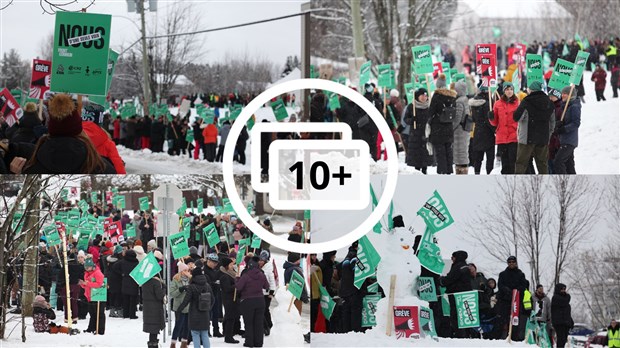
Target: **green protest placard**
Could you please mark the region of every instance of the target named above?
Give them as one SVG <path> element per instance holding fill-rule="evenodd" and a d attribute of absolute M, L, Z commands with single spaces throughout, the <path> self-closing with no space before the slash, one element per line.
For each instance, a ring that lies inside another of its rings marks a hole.
<path fill-rule="evenodd" d="M 574 65 L 573 63 L 562 59 L 557 59 L 553 72 L 548 85 L 551 88 L 561 91 L 565 87 L 570 85 L 570 79 Z"/>
<path fill-rule="evenodd" d="M 120 195 L 115 195 L 112 199 L 112 203 L 115 208 L 120 209 L 124 209 L 125 207 L 125 197 Z"/>
<path fill-rule="evenodd" d="M 214 248 L 220 241 L 219 235 L 215 226 L 213 222 L 203 229 L 203 232 L 205 236 L 210 247 Z"/>
<path fill-rule="evenodd" d="M 186 237 L 183 232 L 180 232 L 169 236 L 170 245 L 174 259 L 179 259 L 186 256 L 190 254 L 188 245 Z"/>
<path fill-rule="evenodd" d="M 310 65 L 310 78 L 317 78 L 319 77 L 319 73 L 315 65 Z"/>
<path fill-rule="evenodd" d="M 136 233 L 135 226 L 134 226 L 131 224 L 127 224 L 125 229 L 123 231 L 125 238 L 129 238 L 136 237 Z"/>
<path fill-rule="evenodd" d="M 220 212 L 223 214 L 230 213 L 234 212 L 234 209 L 228 198 L 223 198 L 223 206 Z"/>
<path fill-rule="evenodd" d="M 420 74 L 433 73 L 434 70 L 433 65 L 430 45 L 422 45 L 413 47 L 412 46 L 413 62 L 414 69 L 416 74 Z"/>
<path fill-rule="evenodd" d="M 304 210 L 304 219 L 307 220 L 311 219 L 311 210 Z"/>
<path fill-rule="evenodd" d="M 371 76 L 371 72 L 372 62 L 370 61 L 366 61 L 368 62 L 363 63 L 360 68 L 360 86 L 364 87 L 363 86 L 370 81 Z"/>
<path fill-rule="evenodd" d="M 455 82 L 455 83 L 461 80 L 465 80 L 465 74 L 463 73 L 458 73 L 453 76 L 453 82 Z"/>
<path fill-rule="evenodd" d="M 242 263 L 247 251 L 247 246 L 245 245 L 241 246 L 240 244 L 237 254 L 236 259 L 236 264 L 239 265 Z"/>
<path fill-rule="evenodd" d="M 455 297 L 456 307 L 458 322 L 458 329 L 476 327 L 480 326 L 479 311 L 478 295 L 478 291 L 474 290 L 475 291 L 460 292 L 453 295 Z"/>
<path fill-rule="evenodd" d="M 53 246 L 60 245 L 61 243 L 61 239 L 58 233 L 58 231 L 55 225 L 49 225 L 51 226 L 46 226 L 43 230 L 44 233 L 47 239 L 47 243 L 49 246 Z"/>
<path fill-rule="evenodd" d="M 98 201 L 98 193 L 97 191 L 93 191 L 92 193 L 91 191 L 91 202 L 92 204 L 96 204 Z"/>
<path fill-rule="evenodd" d="M 415 91 L 415 85 L 412 83 L 405 83 L 404 86 L 406 96 L 407 100 L 408 103 L 412 103 L 414 99 Z"/>
<path fill-rule="evenodd" d="M 249 131 L 251 131 L 255 124 L 256 123 L 255 116 L 251 116 L 253 117 L 250 117 L 247 123 L 246 123 L 248 132 Z"/>
<path fill-rule="evenodd" d="M 55 16 L 55 27 L 52 65 L 51 90 L 56 92 L 73 93 L 89 95 L 106 95 L 107 89 L 107 78 L 111 20 L 111 15 L 96 14 L 76 12 L 57 11 Z"/>
<path fill-rule="evenodd" d="M 271 103 L 271 107 L 275 116 L 277 121 L 281 121 L 289 117 L 289 116 L 284 103 L 281 99 L 277 99 L 276 101 Z"/>
<path fill-rule="evenodd" d="M 291 292 L 296 299 L 300 300 L 305 285 L 305 281 L 303 276 L 298 273 L 297 271 L 293 271 L 291 277 L 290 281 L 288 285 L 288 291 Z"/>
<path fill-rule="evenodd" d="M 336 304 L 335 302 L 324 287 L 323 286 L 319 284 L 320 294 L 320 304 L 323 314 L 328 321 L 331 317 Z"/>
<path fill-rule="evenodd" d="M 418 81 L 416 84 L 416 89 L 418 89 L 422 88 L 427 89 L 427 92 L 430 93 L 434 92 L 436 89 L 435 83 L 436 82 L 432 81 L 432 78 L 427 76 L 428 75 L 417 75 Z M 427 82 L 428 79 L 428 84 Z"/>
<path fill-rule="evenodd" d="M 335 111 L 336 109 L 340 109 L 341 107 L 339 96 L 339 95 L 333 92 L 331 92 L 327 95 L 329 95 L 329 104 L 330 110 Z"/>
<path fill-rule="evenodd" d="M 427 228 L 421 240 L 421 243 L 418 252 L 417 256 L 420 262 L 420 264 L 432 272 L 438 274 L 442 273 L 445 265 L 441 256 L 441 252 L 439 246 L 433 242 L 432 238 L 432 234 L 427 226 Z"/>
<path fill-rule="evenodd" d="M 419 298 L 422 300 L 429 302 L 436 302 L 437 300 L 435 284 L 433 277 L 419 277 L 417 282 Z"/>
<path fill-rule="evenodd" d="M 186 138 L 185 138 L 187 142 L 193 143 L 194 139 L 193 129 L 188 129 L 186 133 Z"/>
<path fill-rule="evenodd" d="M 185 197 L 182 197 L 182 201 L 181 208 L 180 206 L 176 213 L 181 217 L 186 215 L 185 214 L 187 209 L 187 205 Z"/>
<path fill-rule="evenodd" d="M 579 51 L 575 60 L 573 69 L 570 76 L 569 83 L 576 85 L 580 84 L 584 69 L 588 60 L 590 53 L 582 51 Z"/>
<path fill-rule="evenodd" d="M 241 247 L 242 246 L 247 246 L 249 247 L 251 243 L 251 239 L 249 236 L 248 238 L 242 239 L 238 241 L 238 245 Z"/>
<path fill-rule="evenodd" d="M 140 197 L 139 200 L 139 204 L 140 210 L 145 211 L 149 210 L 150 206 L 149 198 L 145 196 L 146 197 Z"/>
<path fill-rule="evenodd" d="M 259 249 L 261 245 L 262 240 L 261 239 L 258 235 L 253 235 L 251 243 L 250 248 L 255 249 Z"/>
<path fill-rule="evenodd" d="M 391 64 L 382 64 L 384 65 L 379 65 L 377 66 L 378 76 L 378 87 L 382 87 L 389 88 L 391 85 L 391 73 L 390 75 L 391 68 Z"/>
<path fill-rule="evenodd" d="M 254 208 L 254 206 L 252 202 L 249 202 L 246 207 L 248 214 L 250 214 L 251 215 Z"/>
<path fill-rule="evenodd" d="M 543 75 L 542 56 L 537 54 L 526 54 L 526 59 L 527 79 L 529 83 L 536 81 L 543 82 Z"/>
<path fill-rule="evenodd" d="M 150 279 L 161 271 L 161 267 L 151 251 L 130 273 L 130 275 L 135 281 L 139 286 L 141 286 Z"/>
<path fill-rule="evenodd" d="M 106 302 L 107 300 L 107 278 L 104 278 L 102 286 L 99 288 L 91 288 L 91 302 Z"/>
<path fill-rule="evenodd" d="M 450 315 L 450 305 L 449 301 L 448 296 L 446 293 L 446 288 L 444 287 L 440 287 L 442 313 L 444 317 L 449 317 Z"/>
<path fill-rule="evenodd" d="M 204 210 L 204 202 L 203 198 L 198 198 L 197 201 L 197 213 L 201 215 Z"/>
<path fill-rule="evenodd" d="M 436 190 L 432 195 L 423 206 L 423 207 L 418 210 L 417 215 L 421 216 L 432 233 L 436 233 L 451 225 L 454 221 L 445 204 L 442 198 Z"/>
<path fill-rule="evenodd" d="M 60 196 L 63 201 L 64 202 L 68 201 L 68 197 L 69 189 L 67 188 L 63 188 L 61 191 L 61 192 Z"/>
<path fill-rule="evenodd" d="M 432 337 L 436 337 L 437 335 L 434 320 L 433 314 L 433 310 L 426 307 L 419 307 L 419 324 L 423 332 L 427 335 Z"/>
<path fill-rule="evenodd" d="M 79 250 L 81 250 L 86 251 L 88 248 L 88 243 L 90 239 L 90 233 L 86 231 L 82 232 L 81 231 L 78 239 L 77 248 Z"/>
<path fill-rule="evenodd" d="M 375 314 L 377 310 L 377 302 L 381 299 L 381 295 L 368 295 L 363 298 L 362 305 L 362 327 L 372 327 L 376 326 L 376 318 Z"/>
<path fill-rule="evenodd" d="M 109 48 L 108 59 L 107 74 L 106 95 L 110 88 L 114 71 L 119 54 L 113 50 Z M 91 96 L 89 99 L 90 101 L 102 106 L 106 103 L 106 96 Z"/>
<path fill-rule="evenodd" d="M 83 214 L 87 214 L 89 209 L 89 205 L 87 201 L 83 199 L 78 202 L 78 205 Z"/>
<path fill-rule="evenodd" d="M 367 286 L 367 292 L 370 293 L 378 293 L 379 291 L 379 284 L 376 280 L 375 282 Z"/>
<path fill-rule="evenodd" d="M 355 266 L 354 284 L 358 289 L 360 289 L 366 278 L 376 275 L 376 269 L 381 259 L 381 257 L 376 250 L 366 235 L 362 237 L 359 239 L 357 256 L 360 262 Z"/>

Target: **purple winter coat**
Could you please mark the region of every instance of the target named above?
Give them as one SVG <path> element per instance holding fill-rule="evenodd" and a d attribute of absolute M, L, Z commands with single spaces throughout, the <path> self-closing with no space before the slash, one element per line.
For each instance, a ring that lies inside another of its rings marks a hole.
<path fill-rule="evenodd" d="M 131 223 L 131 219 L 128 214 L 124 214 L 121 219 L 121 223 L 123 231 L 125 230 L 128 223 Z"/>
<path fill-rule="evenodd" d="M 263 298 L 263 289 L 269 290 L 269 285 L 266 277 L 262 271 L 258 268 L 254 268 L 245 271 L 237 282 L 235 286 L 239 293 L 240 299 L 242 300 L 250 298 Z"/>

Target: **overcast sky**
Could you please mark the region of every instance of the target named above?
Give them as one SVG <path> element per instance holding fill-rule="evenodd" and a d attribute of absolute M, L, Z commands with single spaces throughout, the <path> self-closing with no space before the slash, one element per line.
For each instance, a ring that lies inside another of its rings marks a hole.
<path fill-rule="evenodd" d="M 249 53 L 251 55 L 260 55 L 279 65 L 284 65 L 287 56 L 301 54 L 301 20 L 299 16 L 288 19 L 200 35 L 206 36 L 206 49 L 203 62 L 221 61 L 227 52 L 235 54 Z M 158 12 L 147 14 L 147 28 L 163 18 L 170 7 L 183 3 L 190 3 L 201 16 L 200 29 L 210 29 L 277 17 L 301 12 L 301 4 L 306 1 L 294 0 L 275 0 L 265 1 L 255 0 L 231 1 L 227 0 L 211 1 L 202 0 L 168 1 L 160 0 Z M 17 49 L 22 59 L 32 59 L 37 57 L 42 38 L 54 32 L 54 16 L 43 13 L 38 0 L 16 0 L 8 8 L 0 12 L 0 52 L 4 53 L 13 48 Z M 95 0 L 95 4 L 88 9 L 88 13 L 104 13 L 113 15 L 111 31 L 112 35 L 111 48 L 118 49 L 122 46 L 127 47 L 139 38 L 139 15 L 127 12 L 126 0 Z M 79 0 L 69 9 L 76 10 L 87 5 L 91 0 Z M 9 0 L 0 0 L 0 8 L 7 4 Z M 54 0 L 55 4 L 69 1 Z"/>

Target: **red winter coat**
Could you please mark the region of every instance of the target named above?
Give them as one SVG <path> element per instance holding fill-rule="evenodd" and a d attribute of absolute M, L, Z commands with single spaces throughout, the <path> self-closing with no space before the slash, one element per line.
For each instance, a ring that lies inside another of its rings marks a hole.
<path fill-rule="evenodd" d="M 204 143 L 206 144 L 215 143 L 217 142 L 217 138 L 218 132 L 217 127 L 213 124 L 209 124 L 203 131 Z"/>
<path fill-rule="evenodd" d="M 95 267 L 94 271 L 84 273 L 84 282 L 81 286 L 85 291 L 85 296 L 90 303 L 91 300 L 91 288 L 100 288 L 103 284 L 104 276 L 99 268 Z"/>
<path fill-rule="evenodd" d="M 100 155 L 109 159 L 112 163 L 118 175 L 119 174 L 126 174 L 125 164 L 119 154 L 115 144 L 109 137 L 108 133 L 94 123 L 89 121 L 84 121 L 82 124 L 83 129 L 95 146 L 96 150 Z"/>
<path fill-rule="evenodd" d="M 600 91 L 598 90 L 603 90 L 605 89 L 606 81 L 606 77 L 607 73 L 602 69 L 597 69 L 592 75 L 591 80 L 595 82 L 595 90 Z"/>
<path fill-rule="evenodd" d="M 120 120 L 116 119 L 113 123 L 114 130 L 113 131 L 113 138 L 116 139 L 120 139 Z"/>
<path fill-rule="evenodd" d="M 517 127 L 518 123 L 513 119 L 513 114 L 519 104 L 518 98 L 515 95 L 510 102 L 505 101 L 503 97 L 494 104 L 493 111 L 494 118 L 490 121 L 491 125 L 496 126 L 496 144 L 500 144 L 517 143 Z"/>

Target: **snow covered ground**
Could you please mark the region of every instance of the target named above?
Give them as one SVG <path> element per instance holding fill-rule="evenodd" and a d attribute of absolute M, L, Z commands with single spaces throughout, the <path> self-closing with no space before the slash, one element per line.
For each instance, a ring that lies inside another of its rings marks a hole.
<path fill-rule="evenodd" d="M 21 343 L 21 325 L 20 316 L 9 314 L 8 317 L 15 316 L 7 327 L 8 339 L 0 341 L 0 347 L 145 347 L 149 334 L 142 332 L 142 312 L 137 312 L 138 320 L 132 320 L 106 317 L 106 335 L 98 336 L 88 333 L 83 333 L 73 336 L 62 334 L 35 333 L 32 324 L 32 318 L 26 318 L 26 343 Z M 284 271 L 282 267 L 287 258 L 286 253 L 274 251 L 272 255 L 278 268 L 279 280 L 279 288 L 271 305 L 271 313 L 274 324 L 270 336 L 264 338 L 264 347 L 309 347 L 310 345 L 304 342 L 303 335 L 309 332 L 310 322 L 309 307 L 304 305 L 301 317 L 293 306 L 289 313 L 288 308 L 292 294 L 286 291 L 284 284 Z M 295 223 L 295 219 L 277 216 L 272 219 L 275 232 L 284 238 Z M 210 338 L 210 347 L 243 347 L 244 340 L 239 336 L 234 337 L 240 341 L 239 345 L 224 343 L 224 338 Z M 88 320 L 78 320 L 78 324 L 74 326 L 81 330 L 87 329 Z M 170 342 L 170 336 L 167 336 L 165 345 L 161 332 L 159 336 L 160 347 L 168 347 Z M 57 318 L 56 323 L 62 322 L 63 312 L 56 311 Z M 169 331 L 166 327 L 165 334 Z M 177 343 L 178 348 L 181 343 Z"/>
<path fill-rule="evenodd" d="M 585 97 L 586 103 L 582 105 L 582 117 L 579 132 L 579 145 L 575 152 L 576 170 L 578 174 L 620 174 L 620 107 L 618 98 L 612 98 L 612 92 L 608 85 L 605 91 L 607 101 L 597 102 L 594 92 L 594 84 L 590 80 L 592 73 L 585 71 L 584 76 Z M 187 157 L 176 157 L 170 156 L 165 153 L 152 153 L 148 151 L 133 151 L 119 146 L 119 152 L 127 164 L 127 173 L 147 173 L 168 174 L 191 173 L 204 173 L 221 174 L 221 164 L 208 162 L 203 160 L 196 161 Z M 413 168 L 406 166 L 404 153 L 399 154 L 399 174 L 421 174 Z M 246 151 L 247 160 L 245 165 L 235 164 L 235 173 L 246 174 L 250 172 L 250 145 L 249 142 Z M 257 122 L 266 119 L 272 121 L 276 120 L 270 108 L 261 108 L 256 112 Z M 380 174 L 387 172 L 387 165 L 383 160 L 371 165 L 371 174 Z M 501 166 L 496 166 L 491 174 L 501 174 Z M 429 167 L 428 174 L 436 174 L 436 167 Z M 289 115 L 298 114 L 298 110 L 289 109 Z M 177 108 L 172 108 L 173 115 Z M 473 174 L 473 167 L 468 173 Z"/>
<path fill-rule="evenodd" d="M 507 341 L 491 340 L 467 339 L 449 339 L 441 338 L 434 340 L 430 338 L 418 339 L 397 339 L 394 334 L 386 337 L 385 332 L 372 331 L 367 333 L 325 334 L 312 333 L 311 338 L 313 347 L 409 347 L 413 346 L 420 347 L 533 347 L 521 342 L 516 342 L 508 343 Z"/>

